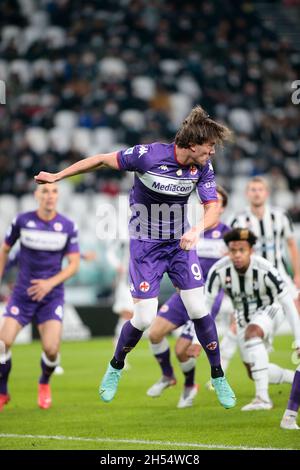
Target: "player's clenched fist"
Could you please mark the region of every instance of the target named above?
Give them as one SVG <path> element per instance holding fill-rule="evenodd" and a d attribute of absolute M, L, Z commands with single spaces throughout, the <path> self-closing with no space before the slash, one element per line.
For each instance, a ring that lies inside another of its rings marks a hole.
<path fill-rule="evenodd" d="M 42 171 L 39 174 L 34 177 L 35 181 L 39 184 L 53 183 L 57 181 L 58 181 L 57 175 L 54 173 L 50 173 Z"/>
<path fill-rule="evenodd" d="M 196 245 L 199 239 L 199 233 L 194 229 L 196 228 L 193 228 L 184 233 L 180 240 L 180 247 L 185 250 L 189 250 L 193 249 Z"/>

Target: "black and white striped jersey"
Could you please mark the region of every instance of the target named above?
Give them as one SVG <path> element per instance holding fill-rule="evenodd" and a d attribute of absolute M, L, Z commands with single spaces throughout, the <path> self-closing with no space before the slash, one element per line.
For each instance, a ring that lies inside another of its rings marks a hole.
<path fill-rule="evenodd" d="M 271 262 L 273 266 L 277 267 L 281 271 L 287 272 L 285 260 L 285 244 L 287 240 L 293 236 L 293 225 L 289 215 L 286 212 L 279 208 L 266 206 L 265 212 L 263 218 L 259 219 L 252 213 L 250 207 L 238 214 L 229 221 L 232 228 L 242 227 L 243 228 L 248 228 L 253 231 L 258 238 L 256 245 L 254 247 L 255 253 L 261 256 Z"/>
<path fill-rule="evenodd" d="M 288 290 L 277 269 L 271 263 L 260 256 L 256 255 L 252 255 L 250 264 L 246 272 L 243 274 L 238 273 L 228 255 L 213 265 L 208 274 L 206 285 L 206 297 L 210 308 L 220 289 L 224 289 L 225 291 L 232 300 L 235 310 L 238 323 L 241 328 L 248 323 L 259 308 L 271 305 L 276 301 L 288 294 Z"/>

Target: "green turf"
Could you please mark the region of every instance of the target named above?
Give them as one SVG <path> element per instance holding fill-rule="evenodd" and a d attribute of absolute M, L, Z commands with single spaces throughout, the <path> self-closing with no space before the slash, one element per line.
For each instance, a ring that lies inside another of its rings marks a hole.
<path fill-rule="evenodd" d="M 41 436 L 65 436 L 86 438 L 143 440 L 148 441 L 162 441 L 162 444 L 150 444 L 56 440 L 31 437 L 0 437 L 0 449 L 194 449 L 198 447 L 187 447 L 184 443 L 236 446 L 286 448 L 300 449 L 300 436 L 298 431 L 284 431 L 279 428 L 280 419 L 285 408 L 290 390 L 290 385 L 271 385 L 271 396 L 274 402 L 274 410 L 247 413 L 239 411 L 241 407 L 253 398 L 253 383 L 249 380 L 239 359 L 236 355 L 228 371 L 228 377 L 239 401 L 235 409 L 225 410 L 219 404 L 214 393 L 206 390 L 204 385 L 208 377 L 208 367 L 206 357 L 199 358 L 197 373 L 197 380 L 200 385 L 200 391 L 193 408 L 177 410 L 176 405 L 181 391 L 182 381 L 181 374 L 176 365 L 177 386 L 170 388 L 159 398 L 154 399 L 146 396 L 146 389 L 159 378 L 159 370 L 150 353 L 147 341 L 141 341 L 135 351 L 130 354 L 131 369 L 123 374 L 118 393 L 114 401 L 109 404 L 102 403 L 98 396 L 98 385 L 112 352 L 112 342 L 107 339 L 99 339 L 83 343 L 65 343 L 62 347 L 62 364 L 65 369 L 64 376 L 54 376 L 52 380 L 53 406 L 50 410 L 40 410 L 36 405 L 37 378 L 39 374 L 40 347 L 38 342 L 28 345 L 13 347 L 13 367 L 10 383 L 11 401 L 0 415 L 0 434 L 11 434 Z M 271 360 L 283 366 L 294 368 L 290 362 L 291 337 L 278 337 L 275 342 L 276 352 L 271 354 Z M 170 443 L 183 443 L 179 445 L 170 445 Z"/>

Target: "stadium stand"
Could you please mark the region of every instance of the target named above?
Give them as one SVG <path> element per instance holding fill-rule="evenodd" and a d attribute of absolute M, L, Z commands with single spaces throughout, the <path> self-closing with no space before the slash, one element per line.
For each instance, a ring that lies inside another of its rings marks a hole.
<path fill-rule="evenodd" d="M 270 180 L 274 203 L 290 210 L 295 222 L 300 222 L 300 142 L 299 137 L 300 109 L 291 102 L 291 82 L 300 77 L 300 42 L 291 42 L 297 23 L 292 21 L 297 2 L 273 2 L 277 15 L 268 16 L 268 7 L 254 1 L 206 0 L 202 2 L 127 0 L 87 0 L 2 0 L 0 20 L 0 78 L 7 84 L 7 104 L 0 107 L 0 239 L 15 212 L 32 209 L 33 175 L 41 170 L 54 171 L 89 155 L 123 148 L 132 144 L 172 140 L 177 127 L 193 105 L 199 103 L 214 117 L 227 123 L 235 132 L 234 142 L 218 154 L 214 164 L 219 181 L 232 193 L 230 210 L 237 210 L 244 206 L 243 194 L 247 177 L 264 173 Z M 70 286 L 95 286 L 90 298 L 96 301 L 96 289 L 100 296 L 110 292 L 114 274 L 106 269 L 105 242 L 97 240 L 95 227 L 97 223 L 96 209 L 104 196 L 117 207 L 117 196 L 128 192 L 132 177 L 107 170 L 75 178 L 61 184 L 61 210 L 75 219 L 79 225 L 83 249 L 97 246 L 98 260 L 73 279 Z M 278 30 L 276 19 L 285 14 L 285 29 Z"/>

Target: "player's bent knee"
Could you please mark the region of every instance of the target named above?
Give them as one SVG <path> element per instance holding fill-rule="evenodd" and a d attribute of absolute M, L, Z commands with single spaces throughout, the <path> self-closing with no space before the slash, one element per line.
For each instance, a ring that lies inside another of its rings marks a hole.
<path fill-rule="evenodd" d="M 0 339 L 0 354 L 4 354 L 10 349 L 14 342 L 8 339 Z"/>
<path fill-rule="evenodd" d="M 245 333 L 245 339 L 246 341 L 256 337 L 263 338 L 264 334 L 263 330 L 257 325 L 249 325 L 246 330 Z"/>
<path fill-rule="evenodd" d="M 43 350 L 47 357 L 50 361 L 55 361 L 58 355 L 59 349 L 59 344 L 55 345 L 56 344 L 47 344 L 43 346 Z"/>
<path fill-rule="evenodd" d="M 134 312 L 133 318 L 130 320 L 132 325 L 136 328 L 141 331 L 145 331 L 149 327 L 156 316 L 158 307 L 158 298 L 152 298 L 150 299 L 143 299 L 136 303 L 135 303 L 133 308 Z"/>
<path fill-rule="evenodd" d="M 208 311 L 205 302 L 204 291 L 204 287 L 202 287 L 186 290 L 181 290 L 180 295 L 189 316 L 192 320 L 201 318 L 207 315 Z"/>
<path fill-rule="evenodd" d="M 149 334 L 149 339 L 151 343 L 156 344 L 160 343 L 164 338 L 164 335 L 159 331 L 155 329 L 154 330 L 150 329 Z"/>
<path fill-rule="evenodd" d="M 179 362 L 183 362 L 187 361 L 189 357 L 188 356 L 186 350 L 181 348 L 177 349 L 175 347 L 175 350 L 176 356 Z"/>
<path fill-rule="evenodd" d="M 44 349 L 42 353 L 42 358 L 45 364 L 50 367 L 56 367 L 60 362 L 60 356 L 59 352 L 56 352 L 56 354 L 50 354 Z M 52 352 L 51 350 L 50 352 Z"/>

